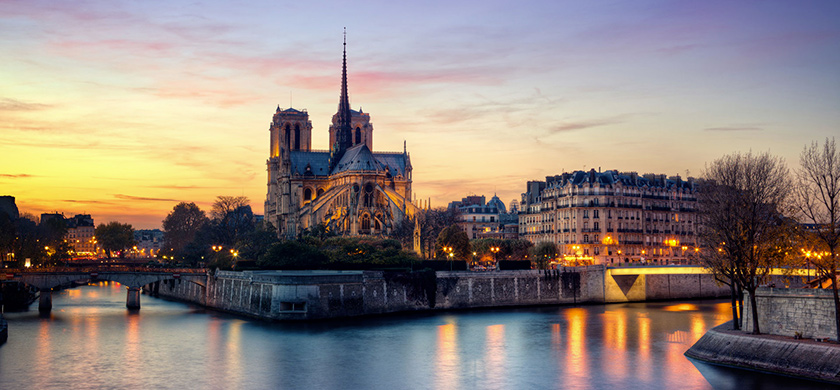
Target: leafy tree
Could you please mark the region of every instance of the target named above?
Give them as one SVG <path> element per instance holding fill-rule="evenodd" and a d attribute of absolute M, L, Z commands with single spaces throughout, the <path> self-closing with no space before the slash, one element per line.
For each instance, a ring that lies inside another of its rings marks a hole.
<path fill-rule="evenodd" d="M 15 224 L 12 217 L 1 209 L 0 212 L 0 264 L 8 258 L 7 254 L 13 253 L 14 249 L 16 234 Z"/>
<path fill-rule="evenodd" d="M 257 224 L 255 229 L 245 235 L 234 245 L 239 252 L 239 257 L 243 259 L 256 260 L 265 255 L 272 245 L 278 242 L 277 233 L 273 226 L 268 223 Z"/>
<path fill-rule="evenodd" d="M 435 248 L 435 257 L 439 259 L 450 260 L 449 255 L 450 252 L 444 250 L 444 248 L 451 248 L 452 260 L 469 260 L 471 256 L 469 239 L 466 233 L 461 230 L 457 225 L 451 225 L 440 232 L 437 238 Z"/>
<path fill-rule="evenodd" d="M 163 221 L 165 247 L 170 249 L 176 253 L 181 252 L 186 246 L 194 241 L 199 231 L 207 225 L 209 221 L 204 212 L 194 203 L 181 202 L 176 205 Z"/>
<path fill-rule="evenodd" d="M 702 190 L 699 194 L 699 206 L 700 212 L 699 237 L 707 249 L 701 255 L 702 262 L 715 276 L 717 280 L 729 285 L 733 303 L 733 323 L 737 330 L 739 317 L 736 307 L 736 301 L 742 302 L 738 289 L 749 291 L 752 307 L 753 333 L 760 334 L 755 296 L 756 287 L 767 280 L 772 268 L 781 264 L 791 249 L 790 232 L 792 227 L 789 219 L 784 218 L 783 210 L 790 188 L 787 169 L 783 160 L 766 153 L 755 155 L 750 152 L 746 154 L 738 153 L 724 156 L 707 166 Z"/>
<path fill-rule="evenodd" d="M 797 171 L 798 185 L 794 187 L 795 204 L 804 222 L 813 224 L 814 228 L 810 232 L 812 246 L 808 249 L 814 256 L 809 258 L 817 270 L 821 279 L 831 280 L 835 311 L 836 338 L 840 341 L 840 297 L 838 297 L 838 268 L 840 261 L 838 254 L 838 245 L 840 245 L 840 154 L 837 150 L 833 136 L 821 146 L 816 141 L 805 147 L 800 156 L 800 167 Z"/>
<path fill-rule="evenodd" d="M 95 234 L 101 248 L 105 251 L 108 258 L 111 259 L 111 253 L 115 251 L 120 251 L 120 258 L 124 258 L 125 249 L 132 247 L 135 243 L 134 236 L 134 230 L 130 224 L 124 224 L 114 221 L 107 224 L 100 224 L 95 230 Z"/>
<path fill-rule="evenodd" d="M 547 265 L 556 257 L 558 250 L 557 245 L 552 242 L 547 241 L 543 242 L 539 242 L 536 246 L 532 247 L 532 254 L 533 262 L 536 263 L 538 269 L 547 269 Z"/>
<path fill-rule="evenodd" d="M 25 259 L 30 258 L 32 266 L 37 266 L 43 263 L 47 257 L 43 246 L 40 242 L 40 236 L 38 230 L 38 226 L 33 216 L 23 215 L 14 222 L 14 225 L 16 233 L 16 237 L 14 245 L 14 252 L 15 262 L 9 266 L 21 267 L 25 264 Z"/>
<path fill-rule="evenodd" d="M 266 269 L 304 270 L 321 268 L 325 264 L 330 260 L 317 248 L 295 240 L 286 240 L 272 245 L 265 254 L 257 260 L 257 265 Z"/>
<path fill-rule="evenodd" d="M 59 218 L 52 218 L 42 221 L 38 226 L 38 233 L 40 238 L 40 242 L 45 246 L 56 247 L 63 243 L 68 230 L 67 223 L 63 217 Z"/>

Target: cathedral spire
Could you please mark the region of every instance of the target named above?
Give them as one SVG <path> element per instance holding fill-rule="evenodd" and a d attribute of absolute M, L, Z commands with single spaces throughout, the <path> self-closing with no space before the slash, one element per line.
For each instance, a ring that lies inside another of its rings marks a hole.
<path fill-rule="evenodd" d="M 342 73 L 341 92 L 336 121 L 335 125 L 336 133 L 335 143 L 332 147 L 330 170 L 334 167 L 345 151 L 353 145 L 351 119 L 351 111 L 349 101 L 347 82 L 346 38 L 346 26 L 344 32 L 342 67 Z"/>
<path fill-rule="evenodd" d="M 339 123 L 339 131 L 338 140 L 340 149 L 344 150 L 352 146 L 351 111 L 349 101 L 347 81 L 346 39 L 346 27 L 344 30 L 343 54 L 342 73 L 341 95 L 338 109 Z"/>

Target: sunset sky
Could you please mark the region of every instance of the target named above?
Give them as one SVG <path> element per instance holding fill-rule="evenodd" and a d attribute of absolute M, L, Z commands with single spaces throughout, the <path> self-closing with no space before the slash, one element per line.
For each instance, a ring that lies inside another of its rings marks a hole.
<path fill-rule="evenodd" d="M 328 149 L 328 124 L 337 107 L 341 73 L 342 28 L 347 27 L 350 104 L 372 115 L 375 151 L 401 151 L 406 140 L 414 169 L 414 194 L 439 207 L 470 194 L 498 195 L 506 204 L 520 197 L 527 181 L 572 170 L 593 168 L 699 176 L 707 162 L 733 151 L 767 151 L 784 157 L 794 167 L 804 144 L 840 133 L 840 2 L 836 1 L 424 1 L 296 1 L 189 2 L 171 1 L 0 1 L 0 195 L 13 195 L 22 212 L 90 213 L 97 222 L 122 221 L 139 228 L 155 228 L 178 201 L 194 201 L 206 211 L 217 195 L 247 195 L 256 214 L 264 210 L 270 120 L 277 106 L 308 110 L 313 126 L 313 149 Z"/>

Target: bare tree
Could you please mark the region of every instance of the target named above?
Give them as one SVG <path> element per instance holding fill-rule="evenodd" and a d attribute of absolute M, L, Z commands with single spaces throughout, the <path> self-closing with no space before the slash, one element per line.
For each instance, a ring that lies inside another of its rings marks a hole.
<path fill-rule="evenodd" d="M 790 187 L 787 169 L 783 160 L 766 153 L 755 155 L 751 152 L 746 154 L 737 153 L 725 156 L 713 162 L 706 167 L 704 182 L 699 194 L 701 217 L 699 222 L 700 238 L 706 248 L 701 253 L 701 260 L 713 273 L 717 280 L 729 285 L 732 293 L 734 328 L 738 329 L 738 314 L 735 302 L 743 303 L 739 290 L 749 292 L 752 309 L 753 333 L 760 334 L 755 298 L 755 289 L 767 280 L 772 268 L 782 263 L 791 247 L 790 232 L 792 225 L 783 215 Z"/>
<path fill-rule="evenodd" d="M 837 272 L 838 268 L 838 244 L 840 244 L 840 155 L 837 151 L 834 137 L 827 139 L 821 147 L 817 141 L 805 147 L 800 156 L 800 167 L 797 171 L 798 184 L 794 190 L 795 203 L 802 218 L 808 223 L 814 224 L 814 229 L 809 229 L 814 247 L 810 248 L 815 255 L 810 260 L 817 270 L 819 279 L 829 279 L 832 286 L 835 310 L 836 337 L 840 342 L 840 298 L 838 298 Z"/>

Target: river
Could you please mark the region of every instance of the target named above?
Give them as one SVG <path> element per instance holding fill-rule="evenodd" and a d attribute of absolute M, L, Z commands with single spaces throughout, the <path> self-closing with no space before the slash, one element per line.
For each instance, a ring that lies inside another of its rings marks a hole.
<path fill-rule="evenodd" d="M 117 283 L 102 283 L 53 293 L 53 312 L 44 317 L 37 312 L 37 303 L 29 312 L 5 314 L 9 324 L 9 341 L 0 348 L 0 389 L 132 388 L 223 389 L 593 389 L 832 388 L 817 383 L 707 365 L 687 359 L 682 353 L 709 329 L 729 319 L 729 303 L 721 301 L 697 301 L 469 311 L 402 315 L 305 324 L 276 324 L 233 316 L 182 303 L 142 296 L 142 309 L 134 313 L 125 310 L 126 289 Z"/>

